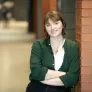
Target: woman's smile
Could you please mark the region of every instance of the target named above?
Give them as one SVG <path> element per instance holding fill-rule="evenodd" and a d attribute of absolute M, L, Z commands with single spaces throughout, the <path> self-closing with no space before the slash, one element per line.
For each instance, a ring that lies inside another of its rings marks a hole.
<path fill-rule="evenodd" d="M 54 34 L 58 31 L 58 29 L 56 30 L 51 30 L 51 33 Z"/>

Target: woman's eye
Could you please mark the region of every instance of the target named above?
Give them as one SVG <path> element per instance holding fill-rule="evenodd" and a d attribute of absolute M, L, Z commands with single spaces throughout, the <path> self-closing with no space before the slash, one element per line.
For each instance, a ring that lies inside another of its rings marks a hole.
<path fill-rule="evenodd" d="M 47 24 L 46 26 L 49 27 L 51 25 Z"/>
<path fill-rule="evenodd" d="M 58 22 L 55 22 L 55 24 L 58 24 Z"/>

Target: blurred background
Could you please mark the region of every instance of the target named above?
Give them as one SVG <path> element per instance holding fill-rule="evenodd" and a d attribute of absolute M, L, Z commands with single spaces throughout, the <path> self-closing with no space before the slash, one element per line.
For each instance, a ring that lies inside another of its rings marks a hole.
<path fill-rule="evenodd" d="M 25 92 L 26 87 L 29 81 L 29 72 L 30 74 L 29 64 L 31 48 L 33 41 L 35 41 L 35 39 L 37 39 L 41 38 L 45 36 L 44 31 L 43 23 L 44 15 L 48 12 L 52 10 L 56 10 L 61 11 L 63 12 L 63 16 L 66 22 L 67 26 L 66 30 L 67 36 L 67 38 L 74 40 L 75 40 L 75 0 L 0 0 L 0 92 Z"/>

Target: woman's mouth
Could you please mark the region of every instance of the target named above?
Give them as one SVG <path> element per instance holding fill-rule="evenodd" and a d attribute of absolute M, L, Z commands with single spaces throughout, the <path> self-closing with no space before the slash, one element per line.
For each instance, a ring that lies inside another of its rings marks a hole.
<path fill-rule="evenodd" d="M 52 30 L 51 33 L 53 34 L 57 32 L 59 30 Z"/>

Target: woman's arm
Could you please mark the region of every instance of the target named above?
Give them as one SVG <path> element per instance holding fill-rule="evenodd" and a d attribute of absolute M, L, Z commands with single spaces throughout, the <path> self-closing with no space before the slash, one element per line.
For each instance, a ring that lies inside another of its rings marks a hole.
<path fill-rule="evenodd" d="M 49 85 L 52 85 L 55 86 L 53 85 L 58 86 L 63 86 L 64 85 L 62 81 L 61 81 L 59 77 L 65 75 L 67 73 L 64 72 L 52 70 L 48 70 L 47 75 L 46 73 L 45 80 L 44 81 L 40 81 L 41 83 Z"/>
<path fill-rule="evenodd" d="M 46 73 L 45 80 L 47 80 L 59 77 L 66 74 L 65 72 L 52 70 L 48 69 L 48 72 Z"/>
<path fill-rule="evenodd" d="M 59 79 L 61 78 L 53 78 L 55 79 L 51 79 L 42 81 L 39 81 L 44 84 L 56 86 L 64 86 L 63 82 Z"/>
<path fill-rule="evenodd" d="M 30 68 L 31 72 L 30 77 L 29 75 L 30 80 L 36 80 L 40 81 L 44 80 L 45 76 L 48 71 L 48 68 L 44 66 L 43 67 L 41 63 L 42 59 L 42 51 L 41 46 L 39 41 L 35 41 L 32 46 L 31 54 L 30 61 Z"/>
<path fill-rule="evenodd" d="M 71 57 L 71 63 L 69 67 L 69 71 L 64 75 L 59 77 L 66 87 L 71 87 L 75 86 L 78 81 L 79 77 L 80 72 L 79 74 L 80 71 L 79 68 L 80 70 L 80 62 L 79 64 L 80 59 L 79 52 L 79 48 L 77 44 L 75 44 L 73 48 L 70 49 L 70 54 L 71 52 L 70 56 L 71 54 L 70 59 Z"/>

